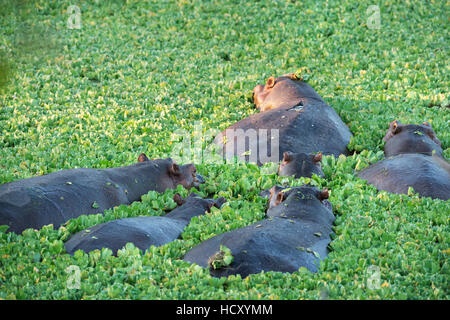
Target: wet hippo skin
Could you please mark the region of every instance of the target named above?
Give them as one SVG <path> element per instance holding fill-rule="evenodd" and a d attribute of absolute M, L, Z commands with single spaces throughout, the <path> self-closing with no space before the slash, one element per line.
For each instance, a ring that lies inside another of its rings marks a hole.
<path fill-rule="evenodd" d="M 201 243 L 186 253 L 184 260 L 205 267 L 209 267 L 208 260 L 219 251 L 221 245 L 230 249 L 234 259 L 229 266 L 217 269 L 210 268 L 211 275 L 217 277 L 239 274 L 243 278 L 251 274 L 267 271 L 296 272 L 301 266 L 317 273 L 319 261 L 327 256 L 334 217 L 329 204 L 324 204 L 328 195 L 328 191 L 320 191 L 314 187 L 303 186 L 292 188 L 286 192 L 282 192 L 287 188 L 275 187 L 270 190 L 269 208 L 267 212 L 268 218 L 257 222 L 243 228 L 236 229 L 211 238 Z"/>
<path fill-rule="evenodd" d="M 175 164 L 171 158 L 150 160 L 142 153 L 137 163 L 129 166 L 104 169 L 93 169 L 85 168 L 62 170 L 45 175 L 11 182 L 0 185 L 0 225 L 9 225 L 8 232 L 14 232 L 19 233 L 28 228 L 38 229 L 45 225 L 52 224 L 56 228 L 70 219 L 75 218 L 83 214 L 95 214 L 118 205 L 125 204 L 140 200 L 141 196 L 152 190 L 160 192 L 170 188 L 175 188 L 179 183 L 187 188 L 196 186 L 203 181 L 202 177 L 196 174 L 195 166 L 191 164 L 182 166 Z"/>

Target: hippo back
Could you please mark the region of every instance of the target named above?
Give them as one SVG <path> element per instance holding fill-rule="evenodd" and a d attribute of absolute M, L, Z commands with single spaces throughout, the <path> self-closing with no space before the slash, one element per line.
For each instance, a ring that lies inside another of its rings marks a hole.
<path fill-rule="evenodd" d="M 226 159 L 230 159 L 234 156 L 249 162 L 255 162 L 259 165 L 269 162 L 277 162 L 282 159 L 284 152 L 288 151 L 296 153 L 314 153 L 321 152 L 326 155 L 333 155 L 337 157 L 341 154 L 349 155 L 347 146 L 352 136 L 351 132 L 332 108 L 321 101 L 311 100 L 308 104 L 278 108 L 255 114 L 234 124 L 215 139 L 216 143 L 222 151 Z M 226 136 L 224 145 L 222 136 Z M 238 150 L 238 142 L 242 146 Z"/>
<path fill-rule="evenodd" d="M 20 232 L 27 228 L 40 228 L 45 225 L 52 224 L 56 227 L 65 222 L 82 214 L 91 214 L 100 212 L 107 207 L 112 207 L 128 201 L 124 192 L 118 192 L 116 187 L 112 183 L 108 185 L 104 183 L 108 181 L 104 171 L 97 169 L 68 169 L 41 176 L 15 181 L 0 185 L 0 225 L 4 224 L 10 227 L 7 231 Z"/>
<path fill-rule="evenodd" d="M 100 224 L 79 232 L 71 237 L 65 244 L 66 250 L 69 254 L 74 254 L 78 249 L 87 252 L 97 249 L 108 248 L 112 250 L 114 254 L 128 243 L 132 243 L 137 247 L 143 251 L 147 250 L 151 245 L 160 246 L 177 239 L 187 224 L 182 221 L 158 216 L 152 216 L 150 217 L 137 217 L 120 219 Z"/>
<path fill-rule="evenodd" d="M 243 278 L 251 274 L 267 271 L 294 272 L 303 266 L 313 272 L 317 272 L 319 261 L 327 256 L 327 246 L 330 241 L 329 230 L 316 223 L 275 217 L 263 220 L 243 228 L 234 230 L 217 236 L 207 240 L 186 253 L 184 260 L 197 264 L 204 267 L 208 267 L 208 259 L 218 251 L 221 245 L 230 249 L 234 259 L 229 266 L 215 270 L 211 268 L 211 275 L 217 277 L 240 274 Z"/>

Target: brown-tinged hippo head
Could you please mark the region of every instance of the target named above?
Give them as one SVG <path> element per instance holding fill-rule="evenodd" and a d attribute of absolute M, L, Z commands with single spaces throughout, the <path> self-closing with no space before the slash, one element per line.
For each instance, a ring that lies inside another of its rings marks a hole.
<path fill-rule="evenodd" d="M 287 106 L 287 107 L 292 106 L 293 107 L 301 104 L 309 99 L 314 99 L 319 101 L 323 101 L 321 97 L 308 85 L 305 83 L 293 73 L 288 74 L 276 78 L 272 76 L 268 78 L 265 85 L 256 85 L 253 91 L 253 99 L 256 106 L 260 111 L 264 111 L 276 108 Z"/>
<path fill-rule="evenodd" d="M 386 157 L 389 157 L 401 154 L 416 153 L 431 155 L 434 153 L 440 156 L 442 155 L 441 141 L 437 137 L 429 122 L 424 122 L 420 125 L 414 124 L 401 124 L 398 120 L 394 120 L 390 124 L 389 128 L 383 140 L 386 142 L 384 148 Z"/>
<path fill-rule="evenodd" d="M 173 161 L 174 160 L 170 158 L 165 159 L 168 163 L 168 176 L 172 179 L 175 186 L 181 184 L 184 188 L 189 189 L 192 187 L 197 187 L 201 184 L 205 182 L 203 178 L 200 174 L 197 174 L 196 168 L 194 164 L 179 165 Z M 148 157 L 143 153 L 138 156 L 138 162 L 144 162 L 149 161 Z"/>
<path fill-rule="evenodd" d="M 325 177 L 321 167 L 322 154 L 320 153 L 315 154 L 309 153 L 293 153 L 288 151 L 283 153 L 283 158 L 279 166 L 278 174 L 281 176 L 295 176 L 295 178 L 306 177 L 312 177 L 313 173 L 320 177 Z"/>

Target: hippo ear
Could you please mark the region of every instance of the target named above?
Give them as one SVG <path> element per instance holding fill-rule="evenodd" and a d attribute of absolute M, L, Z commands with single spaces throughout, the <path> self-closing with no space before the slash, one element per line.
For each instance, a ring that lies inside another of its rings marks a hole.
<path fill-rule="evenodd" d="M 326 187 L 325 189 L 319 192 L 317 197 L 318 197 L 319 200 L 322 201 L 329 198 L 329 191 Z"/>
<path fill-rule="evenodd" d="M 272 202 L 272 199 L 276 193 L 277 187 L 278 186 L 274 186 L 268 190 L 269 194 L 267 198 L 268 198 L 269 208 Z"/>
<path fill-rule="evenodd" d="M 169 169 L 170 173 L 176 176 L 182 175 L 181 174 L 181 170 L 179 165 L 178 165 L 174 162 L 173 162 Z"/>
<path fill-rule="evenodd" d="M 274 86 L 275 82 L 275 78 L 272 76 L 270 77 L 269 77 L 266 83 L 266 88 L 272 88 Z"/>
<path fill-rule="evenodd" d="M 275 206 L 278 205 L 283 202 L 285 195 L 285 193 L 283 192 L 279 192 L 277 195 L 275 203 Z"/>
<path fill-rule="evenodd" d="M 317 154 L 313 156 L 313 160 L 311 160 L 315 163 L 321 162 L 322 160 L 322 153 L 318 152 L 320 153 L 317 153 Z"/>
<path fill-rule="evenodd" d="M 291 152 L 287 151 L 283 153 L 283 162 L 289 162 L 293 160 L 293 154 Z"/>
<path fill-rule="evenodd" d="M 423 121 L 423 125 L 424 125 L 431 128 L 431 124 L 430 123 L 425 121 L 424 123 Z"/>
<path fill-rule="evenodd" d="M 214 202 L 214 206 L 220 209 L 220 208 L 226 201 L 227 200 L 223 197 L 221 197 L 217 199 Z"/>
<path fill-rule="evenodd" d="M 149 161 L 149 159 L 146 155 L 145 153 L 141 153 L 138 158 L 138 162 L 142 162 Z"/>
<path fill-rule="evenodd" d="M 391 138 L 400 131 L 400 122 L 397 120 L 395 120 L 391 122 L 388 131 L 383 139 L 385 142 Z"/>
<path fill-rule="evenodd" d="M 182 198 L 180 194 L 178 193 L 176 193 L 173 197 L 173 199 L 177 205 L 182 206 L 180 205 L 184 204 L 185 200 L 183 199 Z"/>

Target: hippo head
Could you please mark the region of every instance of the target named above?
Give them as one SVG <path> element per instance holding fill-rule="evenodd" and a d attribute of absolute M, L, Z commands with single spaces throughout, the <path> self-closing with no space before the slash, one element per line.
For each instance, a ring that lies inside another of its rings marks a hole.
<path fill-rule="evenodd" d="M 386 157 L 407 153 L 421 153 L 431 155 L 435 151 L 438 155 L 442 154 L 441 142 L 437 137 L 429 122 L 424 122 L 420 125 L 414 124 L 401 124 L 398 120 L 394 120 L 390 124 L 388 131 L 383 139 L 386 143 L 384 148 Z"/>
<path fill-rule="evenodd" d="M 197 174 L 195 165 L 191 164 L 179 165 L 172 161 L 172 163 L 169 167 L 169 173 L 173 178 L 176 185 L 180 184 L 187 189 L 190 189 L 192 186 L 197 188 L 200 184 L 204 183 L 204 179 L 201 175 Z"/>
<path fill-rule="evenodd" d="M 293 188 L 287 187 L 274 186 L 269 190 L 270 192 L 268 209 L 271 209 L 279 205 L 284 201 L 292 194 L 297 194 L 301 200 L 301 201 L 305 202 L 310 200 L 323 202 L 329 197 L 329 193 L 328 189 L 320 190 L 315 187 L 310 186 L 292 187 Z M 328 207 L 329 203 L 323 203 Z"/>
<path fill-rule="evenodd" d="M 204 179 L 201 175 L 197 174 L 195 165 L 191 164 L 181 165 L 176 164 L 170 157 L 165 160 L 168 162 L 168 174 L 172 179 L 175 185 L 181 184 L 184 188 L 189 189 L 192 187 L 196 187 L 197 188 L 200 184 L 204 183 Z M 143 153 L 138 156 L 138 162 L 142 162 L 149 161 L 148 157 Z"/>
<path fill-rule="evenodd" d="M 201 198 L 198 194 L 194 193 L 192 193 L 187 197 L 183 199 L 179 193 L 176 193 L 173 198 L 173 199 L 177 204 L 179 206 L 186 204 L 198 206 L 199 205 L 206 208 L 204 209 L 208 212 L 209 212 L 213 206 L 220 208 L 226 201 L 225 197 L 221 197 L 216 199 L 205 199 Z"/>
<path fill-rule="evenodd" d="M 320 177 L 325 177 L 321 167 L 322 153 L 313 154 L 299 153 L 284 152 L 282 161 L 279 166 L 278 173 L 281 176 L 295 176 L 295 178 L 306 177 L 312 177 L 313 173 Z"/>
<path fill-rule="evenodd" d="M 254 87 L 253 94 L 253 100 L 256 106 L 260 111 L 264 111 L 279 107 L 281 105 L 287 102 L 285 97 L 296 96 L 295 94 L 291 94 L 290 91 L 296 92 L 299 89 L 294 85 L 286 85 L 286 82 L 292 82 L 296 80 L 300 80 L 294 73 L 290 73 L 276 78 L 272 76 L 268 78 L 265 85 L 258 85 Z M 299 101 L 295 101 L 293 104 L 297 103 Z"/>

